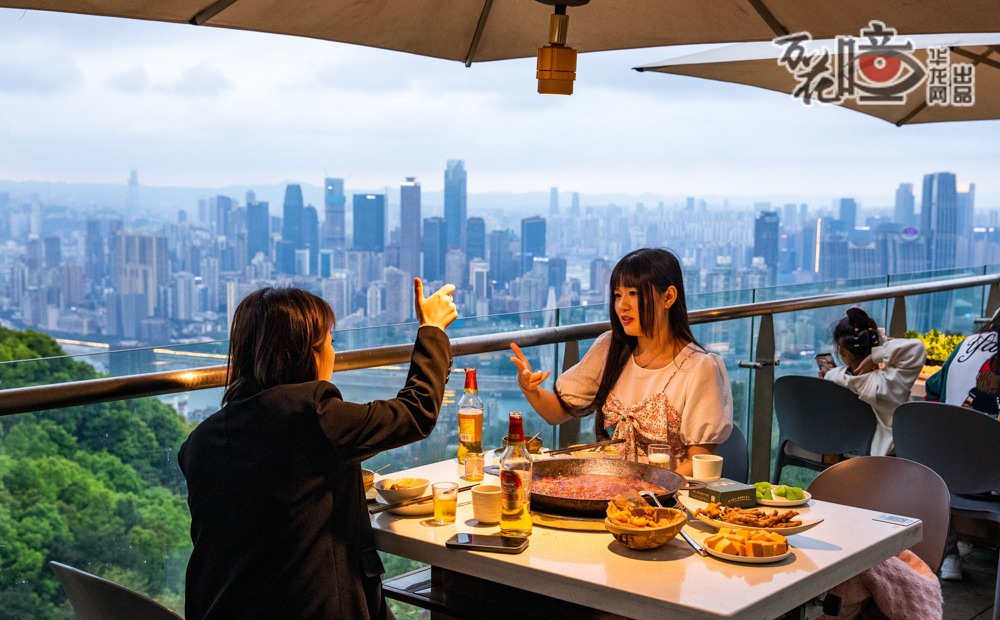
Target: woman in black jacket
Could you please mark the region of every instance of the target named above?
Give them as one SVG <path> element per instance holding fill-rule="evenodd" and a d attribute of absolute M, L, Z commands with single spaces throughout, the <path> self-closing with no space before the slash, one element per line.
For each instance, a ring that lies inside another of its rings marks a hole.
<path fill-rule="evenodd" d="M 415 280 L 416 313 L 420 323 L 407 381 L 395 399 L 362 404 L 345 402 L 336 386 L 329 383 L 335 356 L 332 346 L 333 312 L 323 299 L 295 288 L 266 288 L 247 295 L 235 312 L 230 340 L 228 382 L 221 409 L 196 427 L 180 451 L 179 462 L 187 480 L 194 547 L 186 575 L 186 616 L 188 620 L 382 618 L 391 617 L 381 589 L 382 564 L 376 552 L 364 491 L 360 463 L 379 452 L 426 438 L 436 423 L 451 362 L 450 343 L 443 331 L 457 316 L 449 284 L 425 300 L 420 280 Z"/>

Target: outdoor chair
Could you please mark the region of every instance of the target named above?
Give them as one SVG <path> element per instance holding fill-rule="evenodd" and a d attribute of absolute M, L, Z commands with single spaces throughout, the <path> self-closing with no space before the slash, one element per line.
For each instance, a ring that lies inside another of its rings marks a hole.
<path fill-rule="evenodd" d="M 894 413 L 893 435 L 897 456 L 921 463 L 932 469 L 945 481 L 951 494 L 951 515 L 987 520 L 1000 523 L 1000 498 L 990 493 L 1000 491 L 1000 422 L 976 411 L 939 403 L 922 402 L 908 402 L 899 406 Z M 999 564 L 993 611 L 993 620 L 1000 620 L 1000 566 Z"/>
<path fill-rule="evenodd" d="M 182 620 L 180 616 L 152 600 L 125 587 L 66 565 L 54 561 L 49 563 L 66 592 L 78 620 Z"/>
<path fill-rule="evenodd" d="M 717 447 L 716 454 L 723 457 L 722 477 L 742 483 L 747 483 L 749 472 L 749 461 L 747 441 L 742 431 L 734 424 L 729 438 Z"/>
<path fill-rule="evenodd" d="M 774 386 L 774 406 L 779 429 L 778 451 L 771 483 L 778 484 L 784 467 L 790 465 L 805 467 L 817 471 L 822 471 L 830 466 L 801 456 L 788 454 L 786 448 L 791 444 L 811 453 L 840 455 L 855 452 L 861 456 L 867 456 L 876 426 L 876 418 L 871 406 L 861 400 L 851 391 L 830 381 L 815 377 L 799 376 L 783 376 L 776 380 Z"/>
<path fill-rule="evenodd" d="M 950 507 L 950 498 L 947 486 L 938 474 L 922 464 L 902 458 L 879 456 L 870 456 L 850 459 L 836 464 L 820 473 L 807 488 L 814 499 L 876 511 L 920 519 L 923 523 L 923 540 L 910 549 L 936 573 L 941 564 L 947 538 Z"/>

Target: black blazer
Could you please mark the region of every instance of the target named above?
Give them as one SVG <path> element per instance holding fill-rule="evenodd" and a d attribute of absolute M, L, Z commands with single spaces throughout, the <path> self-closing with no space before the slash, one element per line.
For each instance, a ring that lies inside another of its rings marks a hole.
<path fill-rule="evenodd" d="M 376 552 L 359 463 L 379 452 L 424 439 L 435 426 L 452 360 L 449 340 L 439 328 L 425 327 L 419 330 L 405 387 L 392 400 L 361 404 L 344 402 L 337 387 L 326 381 L 278 386 L 225 406 L 195 428 L 179 453 L 179 463 L 187 480 L 194 547 L 186 575 L 186 616 L 188 620 L 275 619 L 382 619 L 390 615 L 381 588 L 382 564 Z"/>

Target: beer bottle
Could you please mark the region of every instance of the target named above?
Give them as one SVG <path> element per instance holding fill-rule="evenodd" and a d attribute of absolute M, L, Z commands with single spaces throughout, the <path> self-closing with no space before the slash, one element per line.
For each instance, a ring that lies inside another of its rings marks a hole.
<path fill-rule="evenodd" d="M 458 404 L 459 438 L 460 442 L 457 454 L 459 463 L 464 463 L 466 454 L 470 452 L 475 453 L 482 453 L 482 433 L 484 406 L 483 401 L 479 398 L 475 368 L 465 368 L 466 376 L 464 393 Z"/>
<path fill-rule="evenodd" d="M 526 537 L 531 534 L 532 524 L 530 513 L 530 491 L 532 476 L 532 460 L 526 446 L 521 414 L 513 411 L 510 415 L 507 446 L 501 458 L 500 466 L 501 494 L 501 511 L 500 532 L 502 536 L 517 537 Z"/>

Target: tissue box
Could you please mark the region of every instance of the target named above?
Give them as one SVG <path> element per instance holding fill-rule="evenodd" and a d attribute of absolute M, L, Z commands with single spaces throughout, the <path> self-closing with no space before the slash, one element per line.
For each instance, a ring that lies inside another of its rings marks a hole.
<path fill-rule="evenodd" d="M 688 491 L 690 498 L 708 503 L 719 503 L 728 507 L 751 508 L 756 506 L 756 491 L 755 487 L 728 479 L 723 478 L 707 482 L 705 488 Z"/>

